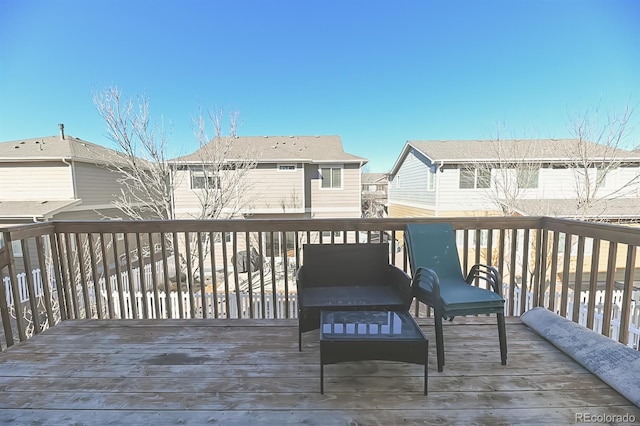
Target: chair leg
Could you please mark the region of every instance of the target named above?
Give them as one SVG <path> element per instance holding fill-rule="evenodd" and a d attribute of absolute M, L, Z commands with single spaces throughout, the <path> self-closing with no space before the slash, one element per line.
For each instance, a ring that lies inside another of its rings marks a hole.
<path fill-rule="evenodd" d="M 299 315 L 298 334 L 299 348 L 299 352 L 303 351 L 302 350 L 302 334 L 301 330 L 302 326 L 302 321 L 300 316 L 300 312 L 297 314 Z"/>
<path fill-rule="evenodd" d="M 506 331 L 504 313 L 498 313 L 497 316 L 498 328 L 500 345 L 501 359 L 501 364 L 506 366 L 507 362 L 507 346 Z"/>
<path fill-rule="evenodd" d="M 438 311 L 434 310 L 435 320 L 436 343 L 437 359 L 438 372 L 442 372 L 445 362 L 443 335 L 442 318 L 442 314 Z"/>

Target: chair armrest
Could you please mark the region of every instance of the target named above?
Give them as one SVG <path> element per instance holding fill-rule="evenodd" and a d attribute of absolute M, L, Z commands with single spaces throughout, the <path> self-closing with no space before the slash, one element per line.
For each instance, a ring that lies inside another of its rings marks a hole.
<path fill-rule="evenodd" d="M 419 286 L 421 292 L 428 293 L 433 303 L 440 301 L 440 282 L 437 273 L 431 269 L 422 267 L 418 267 L 415 275 L 413 279 L 412 290 L 414 295 L 417 295 L 417 290 Z"/>
<path fill-rule="evenodd" d="M 502 295 L 501 276 L 497 269 L 492 266 L 481 264 L 475 264 L 471 269 L 465 281 L 470 285 L 476 279 L 484 280 L 490 285 L 494 292 L 501 296 Z"/>
<path fill-rule="evenodd" d="M 407 305 L 407 309 L 409 308 L 413 294 L 411 282 L 411 278 L 403 271 L 397 267 L 393 265 L 389 265 L 388 273 L 389 279 L 389 284 L 401 295 L 402 299 L 406 301 Z"/>

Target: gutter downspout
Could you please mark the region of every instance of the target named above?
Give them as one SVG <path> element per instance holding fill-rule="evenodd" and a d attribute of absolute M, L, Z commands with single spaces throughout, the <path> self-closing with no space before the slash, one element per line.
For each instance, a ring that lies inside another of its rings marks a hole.
<path fill-rule="evenodd" d="M 436 202 L 435 209 L 435 216 L 438 217 L 440 216 L 439 211 L 440 211 L 439 207 L 440 195 L 440 179 L 438 176 L 438 172 L 444 173 L 443 172 L 443 170 L 444 162 L 441 160 L 436 170 L 436 178 L 435 185 L 436 197 L 435 204 Z"/>
<path fill-rule="evenodd" d="M 63 158 L 62 157 L 62 162 L 66 165 L 70 167 L 72 184 L 73 190 L 73 194 L 72 198 L 77 200 L 77 186 L 75 170 L 72 159 L 70 164 L 68 161 L 71 159 Z"/>

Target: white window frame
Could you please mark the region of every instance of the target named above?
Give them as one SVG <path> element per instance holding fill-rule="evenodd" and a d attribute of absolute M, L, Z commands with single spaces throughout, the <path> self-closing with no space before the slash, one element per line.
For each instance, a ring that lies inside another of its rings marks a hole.
<path fill-rule="evenodd" d="M 433 172 L 431 168 L 427 168 L 426 185 L 426 191 L 431 192 L 435 191 L 435 182 L 436 176 L 434 172 Z"/>
<path fill-rule="evenodd" d="M 221 189 L 221 181 L 220 177 L 211 171 L 204 169 L 196 168 L 189 170 L 189 182 L 190 190 L 194 190 Z M 194 186 L 194 177 L 208 180 L 210 185 L 207 189 L 207 186 L 198 187 Z M 203 174 L 200 176 L 196 176 L 196 174 Z M 211 186 L 213 182 L 213 188 Z"/>
<path fill-rule="evenodd" d="M 488 169 L 489 177 L 488 186 L 479 186 L 479 182 L 481 181 L 480 177 L 482 171 L 487 171 L 487 169 L 480 168 L 476 167 L 472 168 L 463 168 L 465 167 L 459 169 L 458 189 L 466 190 L 477 189 L 487 189 L 491 188 L 491 180 L 492 174 L 491 169 Z M 463 188 L 461 185 L 462 173 L 464 172 L 469 173 L 473 172 L 473 187 L 467 187 Z"/>
<path fill-rule="evenodd" d="M 297 164 L 293 163 L 280 163 L 282 164 L 277 164 L 277 170 L 280 172 L 295 172 L 297 169 Z"/>
<path fill-rule="evenodd" d="M 319 190 L 342 190 L 344 187 L 344 169 L 343 165 L 322 165 L 318 167 L 319 183 Z M 322 173 L 322 169 L 327 169 L 331 170 L 331 178 L 333 181 L 333 170 L 337 168 L 340 172 L 340 187 L 334 187 L 331 181 L 331 186 L 327 187 L 323 186 L 324 179 Z"/>

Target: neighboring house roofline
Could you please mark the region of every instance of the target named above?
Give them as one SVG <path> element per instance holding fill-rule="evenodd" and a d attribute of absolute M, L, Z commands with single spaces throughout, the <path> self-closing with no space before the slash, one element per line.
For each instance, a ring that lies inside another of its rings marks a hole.
<path fill-rule="evenodd" d="M 231 139 L 222 137 L 213 139 L 206 145 L 190 154 L 169 160 L 170 164 L 200 164 L 209 157 L 207 150 L 212 149 L 218 140 L 225 144 L 229 141 L 225 162 L 254 160 L 258 163 L 294 162 L 323 164 L 332 163 L 346 163 L 363 164 L 367 162 L 366 158 L 353 155 L 344 151 L 340 136 L 335 135 L 327 136 L 237 136 Z"/>
<path fill-rule="evenodd" d="M 448 164 L 491 163 L 497 161 L 495 157 L 495 150 L 497 145 L 510 148 L 512 152 L 518 152 L 531 153 L 525 157 L 519 156 L 512 157 L 506 156 L 497 160 L 503 162 L 528 160 L 544 163 L 563 163 L 576 157 L 568 155 L 560 155 L 562 148 L 579 142 L 575 139 L 516 139 L 512 140 L 451 140 L 429 141 L 407 141 L 401 153 L 394 164 L 389 174 L 394 176 L 412 148 L 437 165 Z M 609 157 L 622 162 L 635 163 L 640 162 L 640 153 L 618 148 L 608 147 L 591 142 L 582 141 L 592 152 L 591 158 L 595 161 Z"/>
<path fill-rule="evenodd" d="M 82 200 L 78 199 L 73 199 L 69 200 L 4 200 L 0 201 L 0 219 L 14 219 L 18 218 L 29 219 L 48 219 L 52 217 L 56 214 L 69 208 L 80 204 Z"/>

